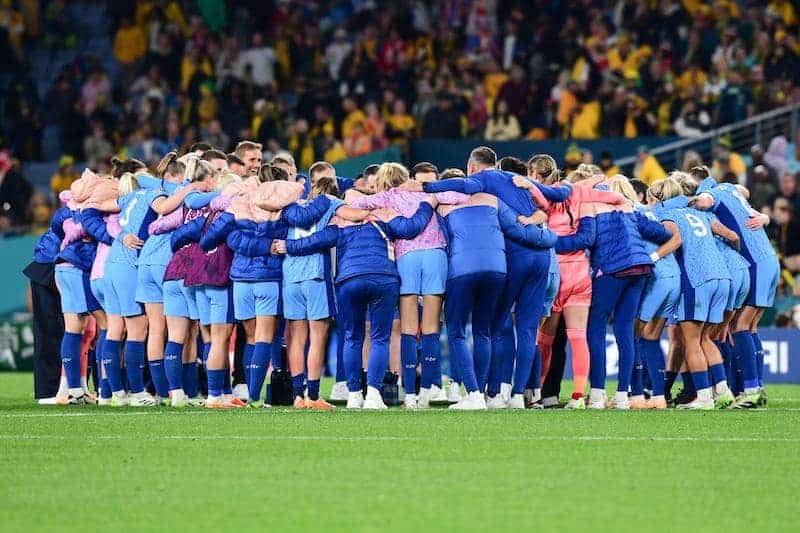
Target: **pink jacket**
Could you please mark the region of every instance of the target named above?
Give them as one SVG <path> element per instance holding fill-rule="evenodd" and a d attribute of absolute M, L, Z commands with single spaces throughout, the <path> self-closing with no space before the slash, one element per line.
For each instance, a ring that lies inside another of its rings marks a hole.
<path fill-rule="evenodd" d="M 90 280 L 100 279 L 104 277 L 104 272 L 106 261 L 110 251 L 111 246 L 99 241 L 95 258 L 90 274 Z M 104 217 L 108 233 L 115 239 L 119 236 L 121 229 L 119 222 L 119 214 L 113 213 Z"/>
<path fill-rule="evenodd" d="M 391 208 L 395 210 L 405 217 L 412 217 L 428 194 L 423 193 L 402 191 L 395 188 L 369 196 L 362 196 L 352 201 L 350 205 L 355 208 L 366 209 Z M 398 259 L 407 253 L 413 251 L 431 249 L 444 249 L 446 245 L 445 239 L 436 216 L 434 216 L 420 234 L 410 240 L 399 239 L 395 241 L 395 253 Z M 459 204 L 468 201 L 471 196 L 456 192 L 435 193 L 435 195 L 440 204 Z"/>

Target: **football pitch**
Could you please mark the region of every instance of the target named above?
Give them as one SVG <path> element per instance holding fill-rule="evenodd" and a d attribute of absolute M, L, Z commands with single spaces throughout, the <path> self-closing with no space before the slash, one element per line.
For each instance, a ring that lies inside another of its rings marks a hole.
<path fill-rule="evenodd" d="M 769 385 L 769 407 L 765 410 L 712 412 L 572 412 L 561 410 L 513 412 L 449 412 L 445 409 L 411 412 L 295 412 L 289 409 L 218 411 L 200 409 L 64 407 L 34 405 L 31 374 L 0 373 L 0 456 L 3 460 L 0 507 L 0 531 L 190 530 L 204 531 L 429 531 L 633 531 L 785 531 L 797 529 L 800 482 L 800 386 Z"/>

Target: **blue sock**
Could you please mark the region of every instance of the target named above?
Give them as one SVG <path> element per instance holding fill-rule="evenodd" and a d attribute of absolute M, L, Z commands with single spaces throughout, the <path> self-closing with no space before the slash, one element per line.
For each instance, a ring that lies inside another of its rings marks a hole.
<path fill-rule="evenodd" d="M 267 366 L 272 354 L 272 343 L 257 342 L 254 347 L 251 363 L 250 374 L 250 378 L 248 381 L 250 401 L 259 401 L 262 387 L 266 378 Z"/>
<path fill-rule="evenodd" d="M 756 360 L 755 347 L 752 336 L 749 331 L 736 332 L 732 335 L 734 343 L 734 352 L 738 360 L 738 363 L 743 372 L 744 384 L 745 389 L 758 389 L 758 378 Z"/>
<path fill-rule="evenodd" d="M 117 341 L 106 339 L 103 346 L 102 362 L 108 381 L 109 386 L 112 391 L 116 392 L 124 390 L 121 378 L 120 351 L 121 343 Z"/>
<path fill-rule="evenodd" d="M 293 375 L 291 379 L 292 381 L 292 389 L 294 398 L 303 398 L 305 390 L 305 375 L 302 373 L 297 375 Z"/>
<path fill-rule="evenodd" d="M 641 345 L 645 359 L 647 362 L 647 367 L 652 385 L 652 392 L 654 396 L 664 395 L 665 391 L 665 357 L 659 341 L 653 340 L 641 339 Z"/>
<path fill-rule="evenodd" d="M 308 380 L 307 383 L 308 396 L 310 400 L 315 401 L 319 399 L 320 384 L 320 380 L 318 379 L 316 380 Z"/>
<path fill-rule="evenodd" d="M 718 363 L 710 367 L 710 371 L 712 378 L 712 383 L 715 385 L 723 381 L 726 381 L 726 375 L 725 370 L 724 363 Z"/>
<path fill-rule="evenodd" d="M 250 366 L 252 362 L 253 353 L 255 346 L 254 344 L 245 344 L 243 353 L 243 357 L 242 362 L 245 379 L 247 382 L 249 379 Z"/>
<path fill-rule="evenodd" d="M 681 372 L 682 381 L 683 383 L 683 387 L 686 392 L 690 394 L 695 394 L 697 389 L 695 383 L 692 378 L 692 373 L 688 371 L 684 372 Z M 706 380 L 707 382 L 707 375 Z"/>
<path fill-rule="evenodd" d="M 80 346 L 82 335 L 77 333 L 72 333 L 66 332 L 62 338 L 61 347 L 61 358 L 69 388 L 74 389 L 81 388 L 81 359 Z"/>
<path fill-rule="evenodd" d="M 100 397 L 104 399 L 110 399 L 112 396 L 112 392 L 109 380 L 105 378 L 102 378 L 100 384 Z"/>
<path fill-rule="evenodd" d="M 203 349 L 202 351 L 201 358 L 203 365 L 205 365 L 208 359 L 210 352 L 211 347 L 211 343 L 209 342 L 203 344 Z"/>
<path fill-rule="evenodd" d="M 758 333 L 752 333 L 751 336 L 753 340 L 755 350 L 756 358 L 756 367 L 758 379 L 758 386 L 763 388 L 764 384 L 764 357 L 765 353 L 761 341 L 760 337 Z"/>
<path fill-rule="evenodd" d="M 708 371 L 692 372 L 690 374 L 690 381 L 692 381 L 694 385 L 694 390 L 700 390 L 710 388 L 710 385 L 708 377 Z"/>
<path fill-rule="evenodd" d="M 130 391 L 135 394 L 143 392 L 144 388 L 143 377 L 143 370 L 145 363 L 145 343 L 141 341 L 126 341 L 124 347 L 125 357 L 126 373 L 128 380 Z"/>
<path fill-rule="evenodd" d="M 149 361 L 148 364 L 153 384 L 156 390 L 156 394 L 161 398 L 169 398 L 169 385 L 168 383 L 163 360 L 155 360 L 153 361 Z"/>
<path fill-rule="evenodd" d="M 401 334 L 401 352 L 402 374 L 402 381 L 406 394 L 416 394 L 416 379 L 417 357 L 417 340 L 415 335 L 405 334 Z"/>
<path fill-rule="evenodd" d="M 225 378 L 228 373 L 227 369 L 211 370 L 207 370 L 208 378 L 208 386 L 209 396 L 217 397 L 222 396 L 224 386 Z"/>
<path fill-rule="evenodd" d="M 170 391 L 183 389 L 183 364 L 182 360 L 183 348 L 183 343 L 169 341 L 165 347 L 164 358 L 164 369 L 166 373 L 166 377 Z"/>
<path fill-rule="evenodd" d="M 226 373 L 224 377 L 223 386 L 223 394 L 229 395 L 232 394 L 232 387 L 231 382 L 230 369 L 225 368 Z"/>
<path fill-rule="evenodd" d="M 441 349 L 438 334 L 426 334 L 421 336 L 420 346 L 422 354 L 421 385 L 422 388 L 429 388 L 435 383 L 437 367 L 439 369 L 438 374 L 439 381 L 441 384 L 441 372 L 439 362 Z"/>
<path fill-rule="evenodd" d="M 187 397 L 192 398 L 196 397 L 198 394 L 198 372 L 197 361 L 189 363 L 182 363 L 182 382 L 184 391 Z"/>
<path fill-rule="evenodd" d="M 276 343 L 274 339 L 270 346 L 270 357 L 273 370 L 282 370 L 282 344 Z"/>
<path fill-rule="evenodd" d="M 642 347 L 642 337 L 635 339 L 634 346 L 634 362 L 631 377 L 630 391 L 632 396 L 641 396 L 644 392 L 644 368 L 643 361 L 644 357 Z"/>
<path fill-rule="evenodd" d="M 103 379 L 102 374 L 102 364 L 103 344 L 104 344 L 107 332 L 105 329 L 100 329 L 94 351 L 96 375 L 97 375 L 98 392 L 101 391 Z"/>
<path fill-rule="evenodd" d="M 436 338 L 437 354 L 437 358 L 431 367 L 431 370 L 433 374 L 432 382 L 431 384 L 442 388 L 442 367 L 441 346 L 439 340 L 439 336 L 437 333 Z"/>

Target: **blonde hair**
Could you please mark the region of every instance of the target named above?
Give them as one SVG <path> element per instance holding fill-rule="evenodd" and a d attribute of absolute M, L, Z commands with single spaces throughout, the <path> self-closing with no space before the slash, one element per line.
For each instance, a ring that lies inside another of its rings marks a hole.
<path fill-rule="evenodd" d="M 195 155 L 189 155 L 185 169 L 184 178 L 190 182 L 202 182 L 207 178 L 214 175 L 215 171 L 214 167 L 208 162 Z"/>
<path fill-rule="evenodd" d="M 183 175 L 186 169 L 186 165 L 178 159 L 178 155 L 176 151 L 171 151 L 164 156 L 156 167 L 156 175 L 163 178 L 164 174 L 168 172 L 173 175 Z"/>
<path fill-rule="evenodd" d="M 689 173 L 675 170 L 668 175 L 669 178 L 675 180 L 682 187 L 682 193 L 687 196 L 694 196 L 697 190 L 698 185 L 694 178 Z"/>
<path fill-rule="evenodd" d="M 638 204 L 638 198 L 635 190 L 628 179 L 628 178 L 623 175 L 617 174 L 608 180 L 609 187 L 611 191 L 619 193 L 634 204 Z"/>
<path fill-rule="evenodd" d="M 140 188 L 140 186 L 136 177 L 140 174 L 146 174 L 146 172 L 139 172 L 135 173 L 129 172 L 125 172 L 120 176 L 118 184 L 119 196 L 124 196 Z"/>
<path fill-rule="evenodd" d="M 381 164 L 376 174 L 376 187 L 378 191 L 385 191 L 398 186 L 409 180 L 409 172 L 402 164 L 391 162 L 386 162 Z"/>
<path fill-rule="evenodd" d="M 570 172 L 567 176 L 567 180 L 571 183 L 575 183 L 591 178 L 594 174 L 579 166 L 580 167 Z"/>
<path fill-rule="evenodd" d="M 542 184 L 552 184 L 560 180 L 560 174 L 557 164 L 554 158 L 546 154 L 536 154 L 529 159 L 527 165 L 529 173 L 534 173 L 541 177 Z"/>
<path fill-rule="evenodd" d="M 588 173 L 591 176 L 598 175 L 603 173 L 602 169 L 598 166 L 593 164 L 582 163 L 578 165 L 576 170 Z"/>
<path fill-rule="evenodd" d="M 219 191 L 231 183 L 236 182 L 240 182 L 243 180 L 239 175 L 229 171 L 225 171 L 217 177 L 215 189 Z"/>
<path fill-rule="evenodd" d="M 336 179 L 329 177 L 319 177 L 313 184 L 310 189 L 309 198 L 315 198 L 321 195 L 329 195 L 338 197 L 339 193 L 338 184 Z"/>
<path fill-rule="evenodd" d="M 443 170 L 440 175 L 440 179 L 459 178 L 463 178 L 467 176 L 464 171 L 458 168 L 448 168 Z"/>
<path fill-rule="evenodd" d="M 647 192 L 648 196 L 659 202 L 663 202 L 672 198 L 679 196 L 683 194 L 683 190 L 680 183 L 671 177 L 656 181 L 651 184 Z"/>

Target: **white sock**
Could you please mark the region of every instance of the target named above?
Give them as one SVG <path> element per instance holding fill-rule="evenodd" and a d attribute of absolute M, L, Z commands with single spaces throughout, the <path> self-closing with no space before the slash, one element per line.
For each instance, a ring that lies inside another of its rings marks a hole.
<path fill-rule="evenodd" d="M 85 393 L 82 387 L 77 387 L 79 388 L 69 388 L 68 393 L 69 391 L 69 395 L 76 398 L 81 396 Z"/>
<path fill-rule="evenodd" d="M 541 388 L 534 388 L 534 401 L 539 401 L 541 398 Z"/>
<path fill-rule="evenodd" d="M 718 395 L 722 395 L 726 394 L 729 390 L 729 388 L 726 380 L 723 380 L 715 385 L 714 386 L 714 392 Z"/>
<path fill-rule="evenodd" d="M 88 385 L 87 378 L 84 376 L 83 375 L 80 379 L 81 386 L 82 390 L 84 390 L 88 391 Z"/>
<path fill-rule="evenodd" d="M 697 396 L 698 400 L 703 401 L 711 401 L 712 399 L 712 390 L 709 386 L 708 388 L 701 389 L 697 391 Z"/>
<path fill-rule="evenodd" d="M 628 395 L 626 391 L 617 391 L 615 397 L 617 405 L 618 404 L 627 404 L 628 402 Z"/>
<path fill-rule="evenodd" d="M 112 394 L 117 397 L 120 398 L 124 398 L 126 395 L 126 391 L 124 390 L 120 390 L 118 391 L 114 391 Z"/>
<path fill-rule="evenodd" d="M 479 391 L 473 391 L 468 394 L 468 399 L 472 402 L 478 402 L 482 400 L 483 400 L 483 394 Z"/>
<path fill-rule="evenodd" d="M 60 379 L 59 386 L 59 388 L 57 392 L 57 396 L 66 396 L 69 392 L 69 390 L 66 378 L 63 374 Z"/>
<path fill-rule="evenodd" d="M 135 393 L 133 394 L 134 398 L 141 400 L 146 398 L 148 394 L 146 391 L 140 391 L 142 392 Z"/>
<path fill-rule="evenodd" d="M 170 392 L 172 399 L 176 400 L 176 401 L 185 399 L 186 397 L 185 393 L 183 389 L 177 389 L 170 391 Z"/>
<path fill-rule="evenodd" d="M 382 400 L 380 393 L 380 391 L 374 387 L 370 386 L 368 386 L 367 391 L 367 398 L 377 399 L 381 399 Z"/>
<path fill-rule="evenodd" d="M 605 390 L 603 389 L 598 389 L 592 388 L 590 391 L 590 401 L 601 401 L 606 398 L 605 397 Z"/>

